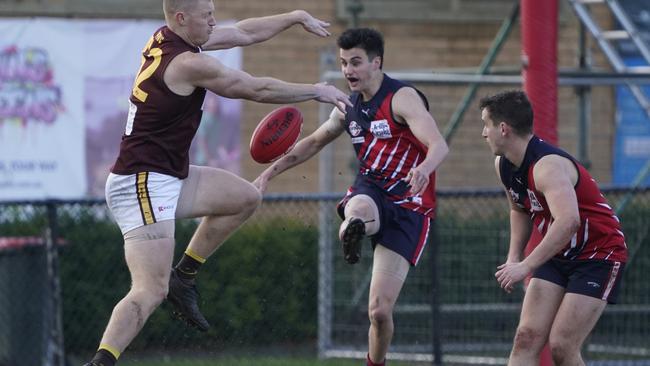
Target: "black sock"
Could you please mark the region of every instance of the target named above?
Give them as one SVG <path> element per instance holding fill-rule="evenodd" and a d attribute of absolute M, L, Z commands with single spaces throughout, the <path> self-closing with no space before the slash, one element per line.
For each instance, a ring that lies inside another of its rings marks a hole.
<path fill-rule="evenodd" d="M 97 363 L 98 365 L 105 366 L 113 366 L 115 365 L 117 361 L 116 359 L 111 353 L 104 349 L 99 349 L 91 361 Z"/>
<path fill-rule="evenodd" d="M 185 280 L 194 280 L 198 272 L 198 270 L 203 263 L 186 254 L 184 254 L 178 263 L 175 268 L 179 277 Z"/>

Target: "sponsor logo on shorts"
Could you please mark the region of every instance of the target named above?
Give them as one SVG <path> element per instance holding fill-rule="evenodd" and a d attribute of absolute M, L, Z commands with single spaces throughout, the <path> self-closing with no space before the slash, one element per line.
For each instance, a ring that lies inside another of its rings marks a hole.
<path fill-rule="evenodd" d="M 600 286 L 601 285 L 596 282 L 590 281 L 589 282 L 588 280 L 587 285 L 592 287 L 595 288 L 599 288 Z"/>
<path fill-rule="evenodd" d="M 161 212 L 172 209 L 174 209 L 175 206 L 173 205 L 169 205 L 165 206 L 158 206 L 158 211 Z"/>

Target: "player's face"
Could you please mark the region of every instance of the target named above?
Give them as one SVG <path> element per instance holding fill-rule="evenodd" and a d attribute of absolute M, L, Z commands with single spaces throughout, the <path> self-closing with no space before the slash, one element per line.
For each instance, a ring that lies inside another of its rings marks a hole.
<path fill-rule="evenodd" d="M 489 146 L 494 155 L 501 155 L 499 147 L 499 139 L 501 135 L 500 130 L 500 124 L 496 124 L 490 117 L 488 109 L 484 108 L 481 114 L 481 118 L 484 124 L 482 134 Z"/>
<path fill-rule="evenodd" d="M 192 43 L 196 46 L 201 46 L 207 42 L 211 34 L 216 23 L 213 13 L 214 13 L 214 3 L 210 0 L 199 0 L 193 8 L 185 14 L 185 18 L 187 27 L 188 35 Z"/>
<path fill-rule="evenodd" d="M 360 48 L 353 48 L 348 50 L 340 49 L 340 55 L 341 69 L 351 91 L 362 91 L 367 87 L 369 82 L 380 70 L 381 57 L 376 57 L 371 60 L 369 60 L 367 52 Z"/>

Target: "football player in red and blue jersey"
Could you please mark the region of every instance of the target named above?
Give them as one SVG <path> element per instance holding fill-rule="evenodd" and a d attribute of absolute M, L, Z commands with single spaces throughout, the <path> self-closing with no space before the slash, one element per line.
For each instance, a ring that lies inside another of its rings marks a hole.
<path fill-rule="evenodd" d="M 346 132 L 355 150 L 359 168 L 355 181 L 339 204 L 338 212 L 343 220 L 339 232 L 345 260 L 353 265 L 359 260 L 362 240 L 366 235 L 370 238 L 374 249 L 368 308 L 370 323 L 367 365 L 384 365 L 393 332 L 393 309 L 410 268 L 417 264 L 427 240 L 430 226 L 435 214 L 435 171 L 448 153 L 448 147 L 428 109 L 429 105 L 424 95 L 414 87 L 389 77 L 382 71 L 384 44 L 382 35 L 376 30 L 364 28 L 346 30 L 338 39 L 342 72 L 352 92 L 350 98 L 354 106 L 346 109 L 345 114 L 334 108 L 329 119 L 310 135 L 298 142 L 294 149 L 263 172 L 253 183 L 265 192 L 269 180 L 284 171 L 307 160 L 336 138 Z"/>
<path fill-rule="evenodd" d="M 533 134 L 533 109 L 525 93 L 521 91 L 507 91 L 482 99 L 480 103 L 484 125 L 482 134 L 494 154 L 496 171 L 504 186 L 510 203 L 510 245 L 506 262 L 497 268 L 496 279 L 505 291 L 510 292 L 514 285 L 533 273 L 525 295 L 521 315 L 508 365 L 533 365 L 539 363 L 539 354 L 548 340 L 555 365 L 584 365 L 580 351 L 584 341 L 594 327 L 608 303 L 616 302 L 627 255 L 625 239 L 618 219 L 587 170 L 566 152 L 545 142 Z M 522 252 L 533 230 L 542 238 L 539 243 L 523 261 Z"/>

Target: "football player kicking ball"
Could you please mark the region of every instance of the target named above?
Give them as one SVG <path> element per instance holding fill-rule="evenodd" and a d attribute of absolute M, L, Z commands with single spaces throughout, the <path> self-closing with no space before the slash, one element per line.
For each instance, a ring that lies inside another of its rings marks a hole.
<path fill-rule="evenodd" d="M 410 267 L 417 264 L 425 246 L 430 225 L 435 212 L 435 171 L 448 152 L 448 148 L 428 110 L 428 101 L 417 89 L 384 74 L 382 70 L 384 44 L 382 35 L 376 30 L 362 28 L 346 30 L 339 38 L 341 68 L 351 90 L 354 107 L 348 107 L 345 114 L 334 108 L 329 119 L 310 135 L 298 142 L 293 150 L 266 169 L 253 183 L 265 192 L 269 180 L 282 172 L 307 160 L 344 132 L 348 134 L 356 152 L 360 167 L 355 181 L 339 204 L 338 211 L 343 220 L 338 233 L 342 241 L 345 260 L 352 264 L 359 260 L 362 240 L 366 235 L 370 237 L 374 248 L 372 276 L 370 285 L 368 308 L 370 323 L 367 365 L 384 365 L 393 332 L 393 309 Z"/>

